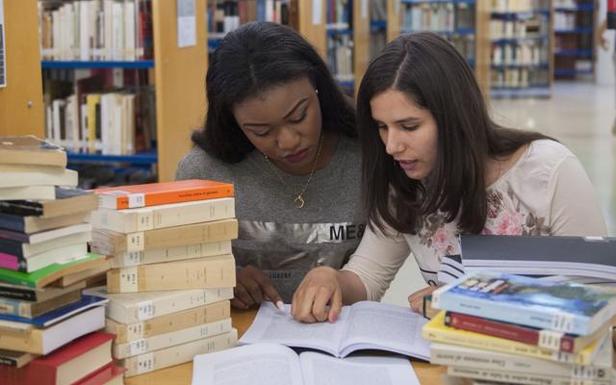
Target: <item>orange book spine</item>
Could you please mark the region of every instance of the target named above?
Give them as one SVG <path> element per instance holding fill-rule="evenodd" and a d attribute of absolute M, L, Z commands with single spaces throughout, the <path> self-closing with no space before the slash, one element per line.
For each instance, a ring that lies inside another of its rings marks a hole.
<path fill-rule="evenodd" d="M 231 197 L 234 195 L 234 191 L 233 186 L 214 186 L 206 188 L 201 188 L 176 191 L 147 192 L 142 194 L 146 202 L 141 206 L 151 206 L 175 203 L 218 198 Z M 116 206 L 118 210 L 134 207 L 128 202 L 132 197 L 125 195 L 116 198 Z"/>

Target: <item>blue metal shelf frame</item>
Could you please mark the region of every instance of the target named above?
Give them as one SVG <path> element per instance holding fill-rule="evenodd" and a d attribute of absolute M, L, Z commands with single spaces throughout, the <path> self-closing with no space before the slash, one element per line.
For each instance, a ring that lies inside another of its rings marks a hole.
<path fill-rule="evenodd" d="M 491 67 L 493 69 L 505 69 L 509 68 L 514 69 L 518 68 L 539 69 L 545 69 L 545 70 L 549 69 L 549 64 L 547 63 L 543 63 L 539 64 L 492 64 Z"/>
<path fill-rule="evenodd" d="M 588 70 L 589 69 L 582 70 L 574 69 L 563 68 L 559 69 L 555 69 L 554 71 L 554 75 L 557 76 L 566 76 L 585 75 L 591 75 L 594 73 L 592 69 Z"/>
<path fill-rule="evenodd" d="M 137 165 L 153 165 L 157 163 L 157 155 L 156 151 L 151 151 L 147 152 L 139 153 L 132 155 L 106 155 L 102 154 L 67 152 L 68 162 L 71 163 L 84 162 L 111 163 L 115 162 L 120 163 L 127 163 Z"/>
<path fill-rule="evenodd" d="M 87 69 L 110 68 L 139 69 L 149 69 L 154 68 L 154 60 L 122 61 L 53 61 L 42 61 L 41 65 L 43 69 Z"/>
<path fill-rule="evenodd" d="M 555 56 L 565 57 L 573 57 L 588 58 L 592 58 L 594 52 L 590 49 L 564 49 L 555 51 Z"/>
<path fill-rule="evenodd" d="M 387 21 L 385 20 L 372 20 L 370 24 L 371 32 L 377 32 L 386 30 L 387 26 Z"/>
<path fill-rule="evenodd" d="M 592 34 L 594 30 L 590 27 L 580 27 L 578 28 L 571 29 L 565 30 L 555 30 L 555 33 L 560 34 Z"/>
<path fill-rule="evenodd" d="M 475 4 L 477 0 L 401 0 L 402 5 L 403 4 L 412 4 L 433 3 L 452 3 L 457 4 L 461 3 L 470 4 Z"/>

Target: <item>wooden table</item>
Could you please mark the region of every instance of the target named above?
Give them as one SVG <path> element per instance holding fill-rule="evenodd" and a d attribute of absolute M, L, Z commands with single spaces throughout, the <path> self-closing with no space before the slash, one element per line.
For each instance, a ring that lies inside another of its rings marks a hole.
<path fill-rule="evenodd" d="M 192 362 L 184 364 L 125 379 L 125 385 L 190 385 L 192 380 Z M 445 367 L 433 365 L 424 362 L 412 361 L 412 365 L 419 379 L 421 384 L 436 385 L 441 385 L 445 384 L 443 375 L 446 371 Z M 251 324 L 256 314 L 256 310 L 242 311 L 232 310 L 231 316 L 233 325 L 238 331 L 240 337 Z"/>

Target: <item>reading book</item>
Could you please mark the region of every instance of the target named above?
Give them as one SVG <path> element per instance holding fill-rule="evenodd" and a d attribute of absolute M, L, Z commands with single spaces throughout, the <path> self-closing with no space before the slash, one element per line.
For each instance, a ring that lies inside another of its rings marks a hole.
<path fill-rule="evenodd" d="M 409 308 L 369 301 L 362 301 L 349 306 L 344 306 L 338 320 L 334 323 L 327 322 L 310 324 L 301 323 L 293 319 L 289 313 L 290 305 L 285 305 L 285 312 L 278 310 L 273 304 L 266 302 L 262 304 L 253 323 L 239 341 L 243 343 L 272 342 L 294 347 L 320 350 L 338 357 L 344 357 L 357 350 L 382 350 L 406 355 L 425 360 L 430 358 L 429 345 L 421 336 L 422 327 L 427 322 L 424 318 L 412 312 Z"/>
<path fill-rule="evenodd" d="M 532 278 L 499 273 L 484 273 L 474 272 L 466 275 L 447 285 L 436 290 L 432 295 L 432 307 L 507 322 L 572 334 L 583 335 L 591 334 L 616 314 L 616 288 L 603 288 L 571 283 L 559 283 Z"/>
<path fill-rule="evenodd" d="M 419 385 L 419 382 L 408 360 L 400 357 L 369 356 L 360 356 L 341 359 L 314 352 L 304 352 L 298 355 L 290 348 L 278 344 L 261 343 L 243 346 L 219 352 L 200 355 L 194 357 L 192 385 L 269 385 L 274 384 L 297 385 L 320 385 L 324 384 L 351 385 L 377 384 L 384 385 Z"/>

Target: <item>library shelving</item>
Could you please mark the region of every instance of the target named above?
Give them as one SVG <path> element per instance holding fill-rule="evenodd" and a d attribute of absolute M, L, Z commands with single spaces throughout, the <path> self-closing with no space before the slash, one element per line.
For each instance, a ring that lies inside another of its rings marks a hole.
<path fill-rule="evenodd" d="M 594 0 L 554 0 L 554 28 L 555 38 L 554 61 L 555 65 L 554 72 L 555 79 L 592 79 L 595 72 L 595 40 L 594 35 L 596 27 L 596 5 Z"/>
<path fill-rule="evenodd" d="M 492 3 L 489 35 L 491 39 L 490 70 L 490 95 L 494 98 L 504 98 L 551 97 L 551 92 L 553 66 L 552 43 L 552 5 L 550 0 L 502 1 L 497 0 Z"/>
<path fill-rule="evenodd" d="M 174 180 L 176 164 L 190 149 L 190 133 L 202 125 L 206 106 L 204 84 L 207 62 L 205 17 L 207 0 L 188 2 L 153 0 L 97 0 L 66 2 L 38 0 L 38 12 L 41 34 L 41 60 L 38 64 L 42 70 L 44 99 L 47 103 L 45 122 L 52 140 L 58 140 L 67 147 L 71 167 L 80 168 L 85 164 L 104 165 L 117 174 L 120 170 L 135 167 L 152 171 L 158 181 Z M 189 25 L 185 39 L 179 41 L 178 30 Z M 188 9 L 178 10 L 179 6 L 188 6 Z M 37 15 L 35 2 L 33 16 Z M 185 17 L 191 19 L 185 25 Z"/>
<path fill-rule="evenodd" d="M 390 41 L 402 33 L 429 31 L 437 33 L 449 40 L 467 60 L 468 64 L 473 68 L 480 86 L 484 91 L 488 89 L 490 68 L 489 61 L 489 42 L 488 31 L 490 13 L 488 1 L 482 0 L 387 0 L 387 40 Z"/>

